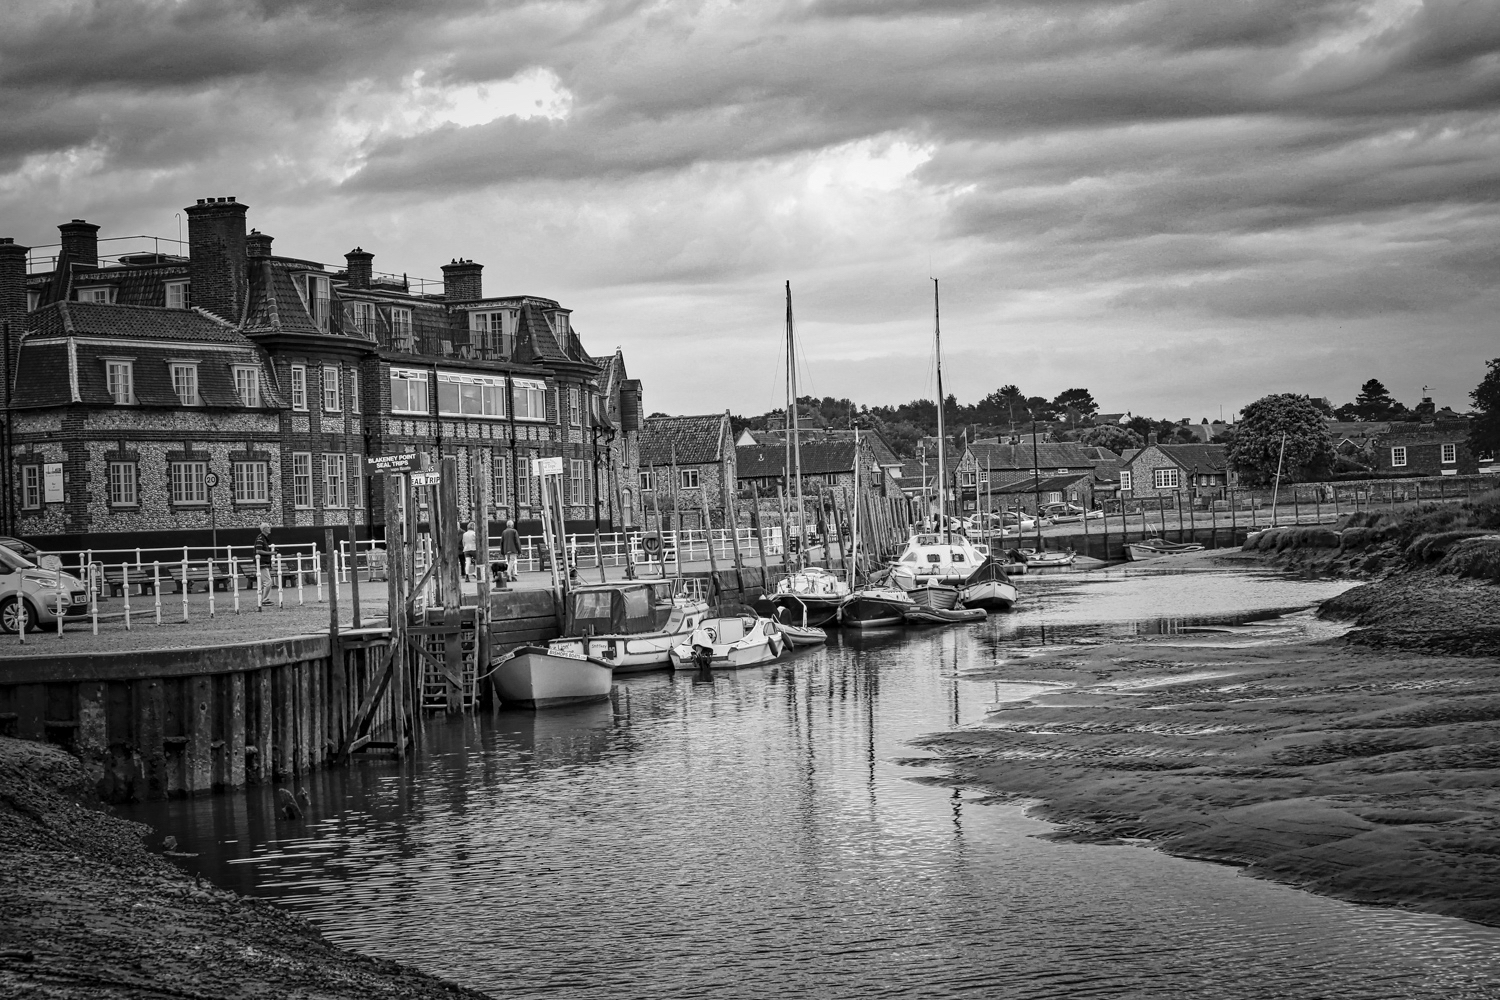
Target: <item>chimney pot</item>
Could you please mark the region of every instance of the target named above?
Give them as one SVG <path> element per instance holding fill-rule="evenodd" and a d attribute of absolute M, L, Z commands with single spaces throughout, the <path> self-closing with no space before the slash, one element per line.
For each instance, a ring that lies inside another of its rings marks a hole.
<path fill-rule="evenodd" d="M 444 282 L 444 298 L 449 301 L 469 301 L 483 298 L 481 273 L 484 265 L 459 258 L 442 267 Z"/>
<path fill-rule="evenodd" d="M 98 242 L 97 233 L 100 227 L 79 219 L 74 220 L 58 226 L 62 248 L 74 265 L 93 268 L 98 267 Z"/>
<path fill-rule="evenodd" d="M 347 264 L 346 274 L 349 286 L 356 288 L 366 288 L 370 286 L 373 275 L 372 268 L 373 254 L 364 250 L 359 246 L 345 255 Z"/>
<path fill-rule="evenodd" d="M 246 238 L 247 257 L 252 258 L 266 258 L 272 256 L 272 249 L 273 237 L 253 229 Z"/>
<path fill-rule="evenodd" d="M 189 269 L 194 304 L 231 323 L 239 323 L 248 297 L 248 268 L 249 242 L 246 231 L 247 206 L 224 198 L 202 200 L 185 210 L 188 217 Z"/>
<path fill-rule="evenodd" d="M 0 238 L 0 332 L 8 336 L 8 356 L 13 366 L 18 354 L 18 345 L 27 324 L 27 299 L 26 288 L 28 247 L 16 244 L 12 238 Z M 10 392 L 14 382 L 14 367 L 0 374 L 0 405 L 8 405 Z"/>

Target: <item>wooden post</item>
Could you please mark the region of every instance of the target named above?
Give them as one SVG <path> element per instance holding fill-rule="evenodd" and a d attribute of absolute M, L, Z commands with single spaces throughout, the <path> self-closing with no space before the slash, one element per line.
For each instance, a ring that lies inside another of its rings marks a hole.
<path fill-rule="evenodd" d="M 783 569 L 788 568 L 790 564 L 789 560 L 791 541 L 791 535 L 786 498 L 786 492 L 778 485 L 778 497 L 782 518 L 783 548 L 782 557 Z"/>
<path fill-rule="evenodd" d="M 489 539 L 488 532 L 491 480 L 483 474 L 481 459 L 477 449 L 471 449 L 471 468 L 470 477 L 472 498 L 471 511 L 479 511 L 475 518 L 478 597 L 475 618 L 475 638 L 476 674 L 481 674 L 489 670 L 490 648 L 491 582 L 489 570 Z M 599 549 L 599 532 L 595 529 L 596 553 L 599 557 L 601 580 L 604 572 Z M 478 690 L 471 694 L 476 708 L 479 700 Z"/>
<path fill-rule="evenodd" d="M 339 627 L 338 592 L 337 587 L 330 587 L 329 594 L 330 622 L 329 626 L 330 650 L 336 649 L 338 643 Z M 334 529 L 330 527 L 325 529 L 325 557 L 328 566 L 330 581 L 334 576 Z M 301 568 L 299 554 L 299 578 Z"/>
<path fill-rule="evenodd" d="M 439 599 L 444 611 L 445 623 L 449 630 L 444 633 L 444 659 L 447 666 L 446 677 L 447 711 L 452 712 L 462 710 L 463 692 L 456 680 L 462 676 L 461 658 L 460 611 L 462 604 L 461 577 L 461 535 L 458 529 L 458 461 L 455 455 L 441 458 L 439 481 L 434 523 L 442 525 L 439 537 Z"/>
<path fill-rule="evenodd" d="M 716 595 L 720 592 L 717 562 L 712 543 L 710 513 L 705 489 L 700 482 L 699 494 L 706 536 L 708 540 L 708 554 L 711 574 L 710 579 L 710 593 Z"/>
<path fill-rule="evenodd" d="M 358 567 L 358 560 L 355 534 L 352 523 L 349 530 L 352 562 L 349 575 L 350 579 L 351 595 L 352 629 L 358 629 L 362 627 L 362 617 Z"/>
<path fill-rule="evenodd" d="M 385 476 L 385 530 L 388 584 L 389 668 L 393 673 L 391 684 L 395 749 L 398 759 L 404 759 L 406 750 L 405 731 L 406 712 L 404 702 L 406 678 L 405 659 L 407 616 L 407 588 L 410 581 L 405 553 L 407 547 L 406 528 L 401 515 L 404 476 L 388 471 Z M 412 710 L 414 716 L 418 705 L 414 700 Z"/>
<path fill-rule="evenodd" d="M 758 484 L 752 482 L 752 501 L 751 522 L 755 535 L 762 578 L 762 589 L 769 591 L 768 570 L 764 549 L 764 542 L 760 517 Z"/>
<path fill-rule="evenodd" d="M 730 534 L 733 551 L 737 590 L 742 604 L 744 600 L 743 571 L 743 560 L 738 535 L 737 490 L 729 489 L 726 493 L 725 517 L 726 527 Z"/>

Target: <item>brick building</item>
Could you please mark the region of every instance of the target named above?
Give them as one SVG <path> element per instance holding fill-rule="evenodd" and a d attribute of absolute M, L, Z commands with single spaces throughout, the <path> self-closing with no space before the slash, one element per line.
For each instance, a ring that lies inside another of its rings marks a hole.
<path fill-rule="evenodd" d="M 1394 477 L 1409 476 L 1471 475 L 1479 473 L 1480 463 L 1468 448 L 1469 420 L 1457 416 L 1447 419 L 1438 417 L 1414 421 L 1391 422 L 1386 431 L 1375 436 L 1367 453 L 1377 475 Z"/>
<path fill-rule="evenodd" d="M 1119 494 L 1122 499 L 1155 497 L 1210 496 L 1221 495 L 1225 488 L 1238 485 L 1237 478 L 1228 465 L 1226 446 L 1211 444 L 1151 444 L 1128 456 L 1119 472 Z"/>
<path fill-rule="evenodd" d="M 728 412 L 721 414 L 686 416 L 653 416 L 644 420 L 638 444 L 638 470 L 639 500 L 646 523 L 654 526 L 659 511 L 664 527 L 675 527 L 679 521 L 684 528 L 702 528 L 705 504 L 713 527 L 724 527 L 730 492 L 736 484 L 736 454 Z"/>
<path fill-rule="evenodd" d="M 565 307 L 535 296 L 485 297 L 480 263 L 455 259 L 443 267 L 441 284 L 375 272 L 373 254 L 357 246 L 340 269 L 274 252 L 272 237 L 246 228 L 247 207 L 231 197 L 189 205 L 186 253 L 172 241 L 151 241 L 150 249 L 101 255 L 97 226 L 77 219 L 60 226 L 60 242 L 34 253 L 8 239 L 0 240 L 0 329 L 7 364 L 3 528 L 20 535 L 103 544 L 111 532 L 174 534 L 270 522 L 308 533 L 381 522 L 381 499 L 368 488 L 366 457 L 415 451 L 459 457 L 461 516 L 470 517 L 467 478 L 473 452 L 492 487 L 492 518 L 536 519 L 540 495 L 528 460 L 559 455 L 565 459 L 563 494 L 569 519 L 589 525 L 615 523 L 620 482 L 633 483 L 640 425 L 640 383 L 626 378 L 622 354 L 600 361 L 588 355 Z"/>

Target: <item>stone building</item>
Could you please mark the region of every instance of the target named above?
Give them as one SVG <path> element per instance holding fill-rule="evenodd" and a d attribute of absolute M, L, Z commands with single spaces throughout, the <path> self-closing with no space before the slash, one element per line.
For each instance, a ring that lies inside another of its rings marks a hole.
<path fill-rule="evenodd" d="M 637 480 L 644 524 L 655 526 L 660 514 L 662 528 L 702 528 L 706 506 L 712 527 L 723 527 L 732 489 L 736 483 L 736 454 L 728 411 L 721 414 L 686 416 L 652 416 L 644 420 L 639 440 Z"/>
<path fill-rule="evenodd" d="M 378 273 L 372 253 L 356 246 L 341 269 L 275 252 L 271 236 L 247 229 L 247 207 L 233 198 L 213 198 L 188 206 L 186 248 L 165 240 L 101 255 L 100 241 L 97 226 L 78 219 L 60 226 L 60 243 L 35 251 L 0 239 L 0 329 L 7 368 L 3 529 L 62 547 L 111 544 L 110 533 L 127 533 L 131 545 L 205 542 L 204 528 L 249 527 L 265 520 L 289 529 L 284 539 L 320 537 L 324 527 L 354 528 L 380 522 L 382 498 L 369 488 L 367 457 L 412 452 L 459 456 L 462 516 L 470 518 L 468 478 L 472 454 L 492 486 L 490 518 L 519 519 L 523 530 L 538 516 L 539 490 L 529 462 L 536 457 L 564 457 L 563 495 L 568 517 L 578 527 L 615 524 L 619 495 L 609 476 L 632 484 L 640 423 L 640 383 L 625 377 L 623 355 L 599 361 L 587 354 L 566 307 L 538 296 L 485 297 L 480 263 L 456 259 L 442 267 L 442 282 Z"/>
<path fill-rule="evenodd" d="M 1221 496 L 1226 488 L 1239 485 L 1237 477 L 1228 464 L 1226 446 L 1211 444 L 1160 444 L 1152 443 L 1129 456 L 1119 472 L 1119 495 L 1122 499 Z"/>
<path fill-rule="evenodd" d="M 1469 419 L 1455 415 L 1446 419 L 1441 415 L 1429 415 L 1423 420 L 1391 422 L 1385 431 L 1372 438 L 1368 454 L 1377 475 L 1388 477 L 1470 475 L 1479 473 L 1480 463 L 1468 447 Z"/>

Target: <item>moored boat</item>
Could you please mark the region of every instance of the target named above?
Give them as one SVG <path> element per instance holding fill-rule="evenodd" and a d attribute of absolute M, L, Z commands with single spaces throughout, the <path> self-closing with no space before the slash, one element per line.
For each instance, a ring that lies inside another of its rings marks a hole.
<path fill-rule="evenodd" d="M 586 657 L 581 640 L 571 640 L 567 643 L 547 647 L 521 646 L 507 654 L 491 669 L 503 705 L 535 709 L 604 700 L 608 698 L 613 682 L 613 670 L 609 664 Z"/>
<path fill-rule="evenodd" d="M 1130 543 L 1126 546 L 1128 558 L 1133 561 L 1140 561 L 1162 557 L 1202 551 L 1205 546 L 1195 543 L 1172 543 L 1160 538 L 1154 538 L 1136 543 Z"/>
<path fill-rule="evenodd" d="M 1048 568 L 1061 568 L 1073 565 L 1076 559 L 1076 554 L 1070 551 L 1066 552 L 1051 552 L 1028 549 L 1020 550 L 1024 562 L 1029 570 Z"/>
<path fill-rule="evenodd" d="M 959 584 L 986 558 L 963 535 L 953 535 L 946 539 L 940 533 L 919 533 L 911 536 L 905 548 L 895 561 L 891 570 L 891 581 L 905 591 L 914 591 L 934 583 L 952 586 Z"/>
<path fill-rule="evenodd" d="M 778 628 L 789 646 L 798 647 L 817 645 L 827 641 L 827 632 L 821 627 L 788 624 L 784 622 L 777 622 Z"/>
<path fill-rule="evenodd" d="M 669 667 L 671 649 L 700 625 L 709 610 L 703 602 L 673 594 L 661 581 L 622 581 L 577 587 L 567 595 L 563 638 L 554 640 L 548 645 L 572 648 L 572 643 L 581 641 L 583 655 L 610 665 L 616 673 L 642 672 Z"/>
<path fill-rule="evenodd" d="M 946 609 L 920 607 L 914 607 L 906 610 L 903 616 L 904 623 L 910 626 L 943 625 L 969 623 L 986 620 L 987 614 L 983 609 L 974 608 Z"/>
<path fill-rule="evenodd" d="M 844 627 L 861 629 L 896 626 L 903 624 L 906 611 L 916 606 L 911 597 L 901 588 L 889 586 L 873 586 L 853 592 L 845 601 L 839 612 L 839 621 Z"/>
<path fill-rule="evenodd" d="M 709 618 L 703 621 L 686 640 L 674 645 L 670 652 L 671 664 L 677 671 L 706 667 L 713 669 L 737 669 L 759 665 L 777 659 L 785 647 L 785 641 L 776 622 L 748 614 L 734 617 Z"/>
<path fill-rule="evenodd" d="M 978 608 L 988 610 L 1009 610 L 1017 600 L 1018 593 L 1001 564 L 991 559 L 982 564 L 965 580 L 958 592 L 959 601 L 965 608 Z"/>
<path fill-rule="evenodd" d="M 907 592 L 916 605 L 920 607 L 943 610 L 950 610 L 957 606 L 959 599 L 959 588 L 929 580 L 926 586 L 918 587 Z"/>
<path fill-rule="evenodd" d="M 828 570 L 820 567 L 810 566 L 791 574 L 777 584 L 776 592 L 767 597 L 779 620 L 798 621 L 811 626 L 821 626 L 835 621 L 840 606 L 849 594 L 848 584 Z M 784 608 L 789 614 L 779 614 Z"/>

